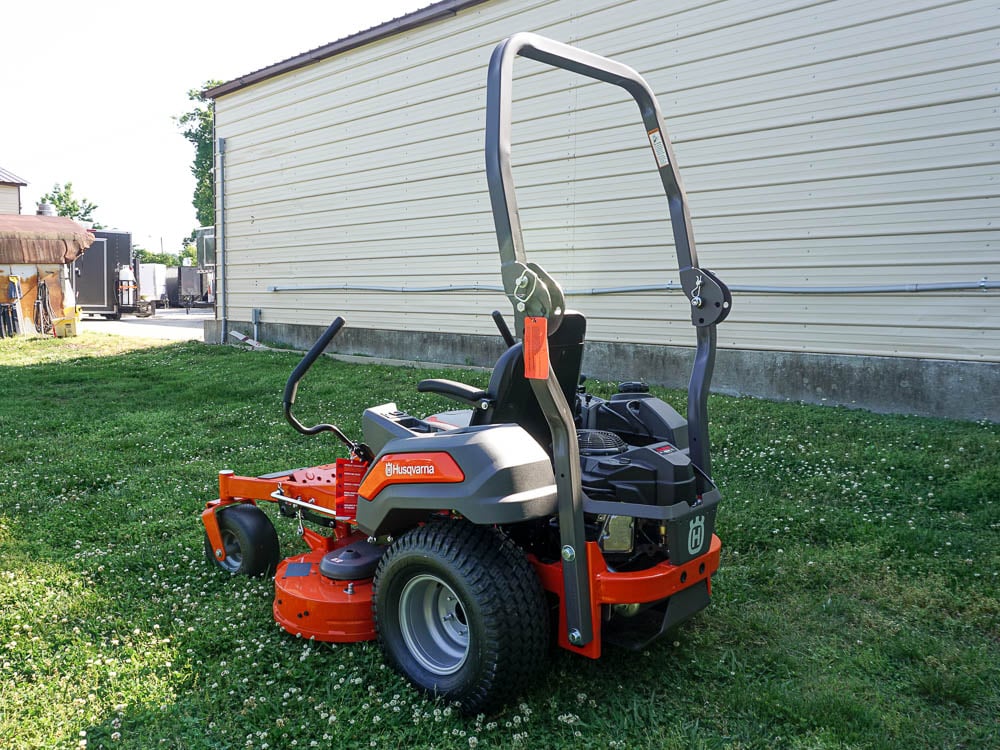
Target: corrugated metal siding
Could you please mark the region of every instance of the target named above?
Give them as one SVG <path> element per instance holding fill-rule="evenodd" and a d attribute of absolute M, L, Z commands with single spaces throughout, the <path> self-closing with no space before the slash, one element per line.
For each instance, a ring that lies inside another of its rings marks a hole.
<path fill-rule="evenodd" d="M 251 308 L 261 307 L 270 322 L 321 324 L 338 312 L 354 327 L 492 333 L 489 310 L 510 308 L 499 293 L 266 292 L 274 284 L 359 284 L 408 285 L 500 283 L 482 156 L 486 65 L 495 42 L 516 31 L 532 30 L 620 60 L 642 72 L 659 96 L 689 196 L 700 261 L 731 284 L 782 286 L 859 286 L 1000 278 L 998 165 L 1000 16 L 989 2 L 749 1 L 702 2 L 493 0 L 449 19 L 389 38 L 224 96 L 216 102 L 217 134 L 227 139 L 225 199 L 230 319 L 249 320 Z M 570 289 L 677 281 L 666 207 L 635 106 L 618 90 L 520 59 L 516 65 L 513 157 L 527 251 Z M 721 347 L 1000 361 L 1000 294 L 979 290 L 936 294 L 790 296 L 738 294 L 731 318 L 720 329 Z M 679 292 L 572 298 L 588 314 L 591 339 L 685 345 L 693 343 L 686 302 Z"/>
<path fill-rule="evenodd" d="M 17 186 L 18 185 L 23 186 L 27 184 L 23 179 L 12 173 L 0 167 L 0 183 L 4 183 Z"/>

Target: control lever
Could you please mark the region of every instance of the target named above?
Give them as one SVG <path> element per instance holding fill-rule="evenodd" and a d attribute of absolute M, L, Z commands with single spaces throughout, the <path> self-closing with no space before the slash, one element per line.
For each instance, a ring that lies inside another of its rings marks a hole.
<path fill-rule="evenodd" d="M 492 317 L 501 336 L 508 348 L 512 347 L 517 343 L 515 338 L 508 326 L 502 314 L 499 310 L 494 310 L 492 313 Z"/>

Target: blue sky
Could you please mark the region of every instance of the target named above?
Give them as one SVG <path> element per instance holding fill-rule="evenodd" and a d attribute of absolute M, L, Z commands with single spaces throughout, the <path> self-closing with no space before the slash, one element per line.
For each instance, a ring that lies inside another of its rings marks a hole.
<path fill-rule="evenodd" d="M 74 192 L 98 205 L 94 217 L 103 224 L 133 232 L 133 242 L 153 251 L 179 252 L 182 238 L 194 228 L 192 146 L 181 136 L 173 118 L 192 108 L 186 92 L 210 79 L 228 80 L 430 4 L 431 0 L 322 0 L 241 0 L 174 0 L 170 3 L 115 2 L 111 0 L 49 0 L 42 4 L 5 3 L 3 14 L 4 63 L 0 65 L 0 165 L 30 183 L 22 191 L 22 213 L 34 213 L 36 202 L 57 183 L 73 182 Z"/>

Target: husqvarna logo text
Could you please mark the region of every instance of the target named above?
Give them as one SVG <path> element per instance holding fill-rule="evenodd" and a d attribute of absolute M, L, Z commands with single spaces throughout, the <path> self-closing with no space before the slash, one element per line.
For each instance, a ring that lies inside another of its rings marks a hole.
<path fill-rule="evenodd" d="M 688 553 L 693 556 L 700 551 L 704 542 L 705 530 L 705 519 L 703 515 L 699 515 L 691 520 L 689 525 L 688 542 Z"/>
<path fill-rule="evenodd" d="M 384 465 L 384 470 L 386 478 L 390 478 L 396 476 L 430 476 L 435 474 L 435 469 L 434 465 L 426 464 L 408 465 L 410 464 L 396 464 L 387 461 Z"/>

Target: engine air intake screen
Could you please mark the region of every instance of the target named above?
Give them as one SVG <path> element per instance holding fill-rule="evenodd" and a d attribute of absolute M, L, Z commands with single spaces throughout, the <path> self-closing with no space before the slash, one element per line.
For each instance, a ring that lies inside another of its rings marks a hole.
<path fill-rule="evenodd" d="M 579 452 L 580 450 L 581 455 L 598 456 L 616 455 L 627 451 L 627 446 L 623 439 L 616 434 L 608 431 L 588 429 L 577 430 Z"/>

